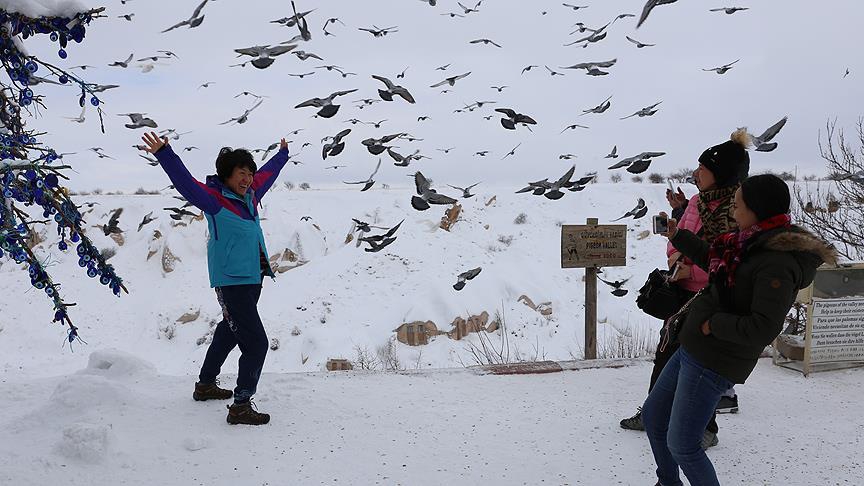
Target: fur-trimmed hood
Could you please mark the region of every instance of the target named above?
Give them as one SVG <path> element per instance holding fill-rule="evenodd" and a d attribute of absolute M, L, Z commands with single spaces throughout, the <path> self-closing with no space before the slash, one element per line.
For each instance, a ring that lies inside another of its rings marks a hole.
<path fill-rule="evenodd" d="M 790 229 L 781 228 L 770 231 L 760 238 L 755 246 L 766 250 L 787 252 L 791 252 L 801 267 L 803 274 L 803 287 L 809 286 L 815 276 L 816 269 L 823 263 L 833 266 L 837 265 L 838 256 L 835 248 L 809 231 L 801 227 L 793 225 Z"/>

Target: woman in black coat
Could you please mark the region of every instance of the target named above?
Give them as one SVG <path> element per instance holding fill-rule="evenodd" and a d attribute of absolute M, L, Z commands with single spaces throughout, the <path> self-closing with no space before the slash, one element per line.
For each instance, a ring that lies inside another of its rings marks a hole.
<path fill-rule="evenodd" d="M 746 179 L 735 194 L 734 217 L 739 229 L 722 235 L 710 245 L 687 230 L 678 230 L 675 219 L 670 219 L 668 237 L 675 247 L 709 273 L 709 285 L 692 300 L 682 317 L 679 338 L 681 346 L 664 369 L 643 407 L 643 418 L 657 466 L 658 484 L 665 486 L 681 485 L 679 466 L 692 485 L 719 485 L 716 472 L 701 446 L 702 435 L 723 392 L 735 383 L 743 383 L 754 368 L 763 350 L 781 331 L 787 314 L 799 290 L 808 286 L 822 262 L 836 264 L 836 251 L 826 243 L 802 228 L 791 225 L 789 188 L 785 182 L 773 175 L 760 175 Z"/>

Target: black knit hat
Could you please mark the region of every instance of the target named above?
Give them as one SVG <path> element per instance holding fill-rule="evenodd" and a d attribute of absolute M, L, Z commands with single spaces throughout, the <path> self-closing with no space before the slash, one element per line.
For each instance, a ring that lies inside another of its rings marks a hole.
<path fill-rule="evenodd" d="M 749 209 L 754 212 L 760 221 L 782 214 L 790 213 L 791 196 L 787 183 L 775 175 L 771 174 L 763 174 L 747 178 L 741 183 L 742 198 Z"/>
<path fill-rule="evenodd" d="M 733 133 L 730 140 L 718 145 L 709 148 L 703 152 L 698 161 L 713 173 L 716 180 L 717 187 L 729 187 L 738 184 L 748 176 L 750 160 L 746 149 L 749 144 L 749 136 L 743 128 Z"/>

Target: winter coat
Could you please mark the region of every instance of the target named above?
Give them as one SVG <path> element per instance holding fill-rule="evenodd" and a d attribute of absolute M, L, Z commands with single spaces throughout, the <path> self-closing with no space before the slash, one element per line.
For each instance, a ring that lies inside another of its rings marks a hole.
<path fill-rule="evenodd" d="M 262 277 L 262 255 L 268 255 L 258 213 L 257 206 L 269 189 L 288 160 L 288 148 L 282 149 L 255 173 L 251 187 L 241 196 L 228 189 L 215 175 L 207 176 L 205 185 L 194 178 L 170 146 L 166 145 L 154 154 L 179 193 L 193 205 L 203 211 L 208 222 L 209 236 L 207 244 L 208 270 L 211 287 L 253 284 L 260 284 Z M 264 268 L 265 275 L 274 276 L 269 268 Z"/>
<path fill-rule="evenodd" d="M 790 228 L 778 228 L 755 235 L 744 251 L 734 276 L 734 284 L 730 289 L 725 278 L 712 279 L 705 292 L 694 300 L 689 309 L 679 335 L 681 346 L 701 364 L 735 383 L 744 383 L 752 371 L 765 347 L 772 342 L 781 331 L 787 314 L 793 303 L 798 291 L 810 285 L 817 269 L 822 263 L 836 264 L 836 252 L 834 248 L 804 229 L 794 226 Z M 671 243 L 704 270 L 709 268 L 709 244 L 690 231 L 678 230 Z M 704 335 L 701 329 L 705 321 L 709 322 L 710 334 Z"/>
<path fill-rule="evenodd" d="M 676 281 L 676 284 L 686 291 L 695 293 L 705 287 L 708 282 L 708 273 L 697 266 L 687 257 L 683 257 L 682 262 L 688 265 L 691 265 L 689 277 Z M 700 231 L 702 224 L 698 208 L 699 198 L 698 192 L 689 201 L 682 215 L 678 221 L 678 228 L 688 230 L 695 234 Z M 670 241 L 667 245 L 667 258 L 678 251 Z M 717 200 L 709 202 L 709 209 L 713 211 L 720 205 L 721 201 Z"/>

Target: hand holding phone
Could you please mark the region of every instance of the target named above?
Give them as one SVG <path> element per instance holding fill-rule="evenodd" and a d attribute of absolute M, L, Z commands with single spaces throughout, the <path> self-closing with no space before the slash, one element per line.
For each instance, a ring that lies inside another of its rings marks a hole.
<path fill-rule="evenodd" d="M 669 229 L 668 222 L 668 217 L 665 215 L 655 215 L 652 220 L 653 224 L 653 234 L 663 234 L 667 233 Z"/>

